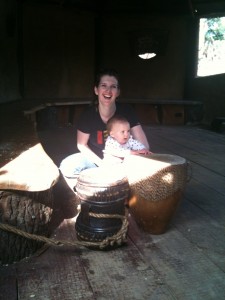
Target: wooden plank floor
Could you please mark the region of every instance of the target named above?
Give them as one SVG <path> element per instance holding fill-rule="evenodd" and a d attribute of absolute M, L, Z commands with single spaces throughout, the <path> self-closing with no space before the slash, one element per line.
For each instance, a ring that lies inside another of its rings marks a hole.
<path fill-rule="evenodd" d="M 44 300 L 61 299 L 69 300 L 76 299 L 116 299 L 157 299 L 161 300 L 176 299 L 217 299 L 225 299 L 225 135 L 219 134 L 195 127 L 182 127 L 144 126 L 153 152 L 179 155 L 187 159 L 191 167 L 189 168 L 191 179 L 187 184 L 184 196 L 178 209 L 165 234 L 153 235 L 143 232 L 129 216 L 128 244 L 111 251 L 96 251 L 85 248 L 65 246 L 59 247 L 50 247 L 39 256 L 30 258 L 15 264 L 0 267 L 0 299 L 12 300 L 17 299 L 25 300 L 32 299 Z M 74 134 L 71 129 L 60 129 L 54 133 L 42 133 L 41 137 L 46 143 L 46 149 L 58 165 L 63 153 L 69 153 L 74 146 L 75 140 Z M 54 238 L 75 241 L 74 218 L 63 220 L 55 231 Z"/>

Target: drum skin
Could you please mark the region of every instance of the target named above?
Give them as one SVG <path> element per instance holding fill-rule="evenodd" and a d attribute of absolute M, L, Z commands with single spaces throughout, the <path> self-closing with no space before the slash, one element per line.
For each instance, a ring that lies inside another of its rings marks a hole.
<path fill-rule="evenodd" d="M 175 212 L 182 198 L 187 180 L 187 163 L 185 159 L 179 156 L 164 154 L 154 154 L 147 156 L 130 156 L 124 161 L 129 184 L 130 184 L 131 194 L 129 201 L 129 210 L 139 227 L 145 231 L 152 234 L 161 234 L 166 231 Z"/>

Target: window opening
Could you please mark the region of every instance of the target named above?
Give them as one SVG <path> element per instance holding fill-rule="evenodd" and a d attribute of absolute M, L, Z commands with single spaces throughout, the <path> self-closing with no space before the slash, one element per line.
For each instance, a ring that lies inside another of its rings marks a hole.
<path fill-rule="evenodd" d="M 199 27 L 199 34 L 198 53 L 198 57 L 197 76 L 199 77 L 204 76 L 208 76 L 218 74 L 225 73 L 225 17 L 217 17 L 215 18 L 200 18 Z"/>

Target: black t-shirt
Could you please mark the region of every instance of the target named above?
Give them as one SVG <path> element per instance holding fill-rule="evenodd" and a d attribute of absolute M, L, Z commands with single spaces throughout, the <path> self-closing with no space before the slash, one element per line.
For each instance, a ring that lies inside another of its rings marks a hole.
<path fill-rule="evenodd" d="M 103 150 L 105 146 L 105 141 L 108 135 L 106 129 L 106 125 L 101 118 L 97 107 L 93 105 L 87 108 L 82 114 L 79 120 L 77 125 L 77 129 L 85 133 L 90 134 L 90 139 L 89 137 L 88 145 L 93 152 L 97 154 L 101 158 L 103 158 Z M 116 103 L 116 110 L 115 114 L 118 114 L 123 116 L 127 119 L 130 124 L 131 128 L 137 125 L 141 125 L 134 111 L 131 106 L 123 103 Z"/>

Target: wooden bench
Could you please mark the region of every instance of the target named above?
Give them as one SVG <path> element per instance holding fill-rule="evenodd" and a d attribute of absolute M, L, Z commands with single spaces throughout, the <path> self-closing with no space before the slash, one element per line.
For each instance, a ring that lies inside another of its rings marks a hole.
<path fill-rule="evenodd" d="M 225 117 L 217 117 L 212 121 L 211 125 L 211 129 L 216 132 L 222 133 L 225 129 Z"/>
<path fill-rule="evenodd" d="M 144 124 L 151 124 L 174 125 L 182 125 L 192 123 L 199 123 L 203 116 L 203 103 L 199 101 L 183 100 L 167 100 L 135 99 L 128 99 L 124 102 L 130 103 L 133 106 L 139 117 L 140 121 Z"/>
<path fill-rule="evenodd" d="M 67 126 L 74 125 L 80 114 L 84 108 L 86 106 L 91 104 L 91 100 L 85 99 L 79 99 L 69 100 L 65 99 L 60 101 L 47 101 L 43 104 L 36 105 L 28 109 L 24 109 L 24 115 L 28 117 L 34 124 L 36 129 L 39 130 L 55 127 L 62 127 Z"/>
<path fill-rule="evenodd" d="M 135 110 L 142 124 L 182 125 L 199 123 L 203 116 L 203 103 L 199 101 L 183 100 L 167 100 L 135 99 L 120 99 L 119 101 L 130 104 Z M 91 103 L 91 99 L 72 99 L 74 100 L 54 101 L 48 101 L 44 104 L 38 105 L 24 111 L 24 114 L 30 118 L 36 125 L 38 130 L 47 129 L 54 127 L 72 126 L 76 124 L 77 119 L 84 108 Z"/>

